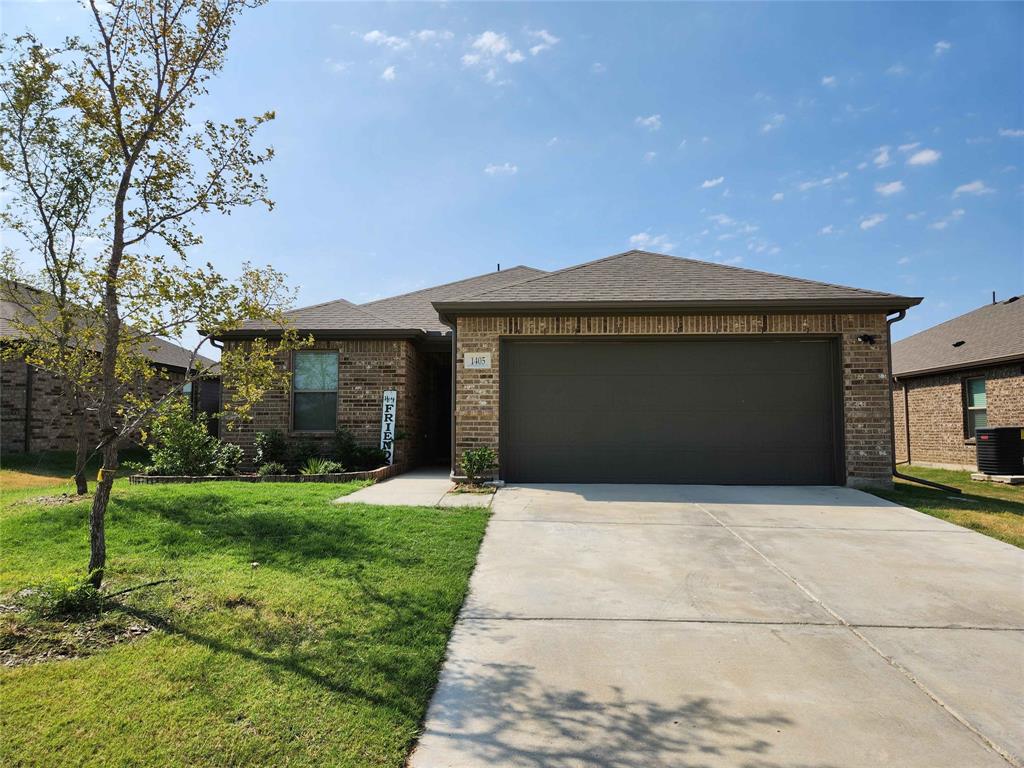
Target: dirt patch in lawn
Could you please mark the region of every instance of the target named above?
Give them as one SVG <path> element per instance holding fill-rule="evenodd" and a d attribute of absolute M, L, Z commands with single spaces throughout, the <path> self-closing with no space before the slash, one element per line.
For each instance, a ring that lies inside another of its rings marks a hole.
<path fill-rule="evenodd" d="M 31 617 L 16 606 L 0 605 L 0 665 L 8 668 L 87 656 L 115 645 L 136 640 L 149 634 L 155 627 L 137 617 L 113 610 L 86 617 L 62 619 L 42 619 Z"/>
<path fill-rule="evenodd" d="M 44 496 L 27 499 L 19 503 L 23 504 L 45 506 L 62 506 L 90 499 L 92 494 L 78 494 L 65 493 L 57 495 Z"/>
<path fill-rule="evenodd" d="M 490 495 L 495 493 L 496 489 L 494 486 L 490 486 L 474 485 L 466 483 L 456 483 L 450 493 L 462 494 L 461 493 L 473 494 Z"/>

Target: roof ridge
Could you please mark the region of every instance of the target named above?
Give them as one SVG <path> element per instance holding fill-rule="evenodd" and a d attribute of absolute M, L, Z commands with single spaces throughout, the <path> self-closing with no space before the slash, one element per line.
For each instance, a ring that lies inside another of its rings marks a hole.
<path fill-rule="evenodd" d="M 419 289 L 400 294 L 385 297 L 361 304 L 352 306 L 361 307 L 367 307 L 381 302 L 418 295 L 426 292 L 457 285 L 492 275 L 511 272 L 515 270 L 524 269 L 535 271 L 540 273 L 538 277 L 548 274 L 542 270 L 522 264 L 507 268 L 508 269 L 484 273 L 461 279 Z"/>
<path fill-rule="evenodd" d="M 523 281 L 516 285 L 521 285 L 586 267 L 603 262 L 608 261 L 634 253 L 649 253 L 635 248 L 630 250 L 582 263 L 574 265 L 550 272 L 543 272 L 535 277 Z M 477 293 L 463 299 L 466 300 L 502 290 L 511 286 L 502 286 Z M 655 255 L 664 255 L 662 254 L 652 254 Z"/>
<path fill-rule="evenodd" d="M 340 298 L 297 308 L 285 312 L 285 316 L 295 313 L 332 305 L 342 304 L 363 314 L 381 321 L 393 328 L 400 329 L 402 327 L 389 318 L 371 312 L 363 307 L 343 298 Z"/>
<path fill-rule="evenodd" d="M 1011 302 L 1007 303 L 1010 298 L 1015 298 L 1011 296 L 1003 300 L 992 303 L 986 303 L 982 305 L 956 316 L 947 319 L 913 334 L 893 343 L 894 350 L 897 345 L 902 344 L 924 334 L 930 333 L 950 324 L 981 311 L 1002 305 L 1009 306 L 1018 302 Z M 1018 296 L 1019 301 L 1023 299 Z"/>

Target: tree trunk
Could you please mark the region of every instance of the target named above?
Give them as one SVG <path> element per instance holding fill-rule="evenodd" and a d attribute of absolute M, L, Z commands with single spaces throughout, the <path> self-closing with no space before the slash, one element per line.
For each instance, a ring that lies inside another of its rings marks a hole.
<path fill-rule="evenodd" d="M 105 514 L 118 464 L 118 447 L 116 438 L 102 448 L 103 457 L 102 468 L 98 477 L 89 519 L 90 541 L 89 580 L 98 590 L 101 586 L 104 576 L 106 560 L 105 525 Z"/>
<path fill-rule="evenodd" d="M 74 478 L 76 486 L 76 494 L 83 495 L 88 494 L 88 486 L 85 468 L 89 450 L 89 443 L 87 433 L 87 420 L 84 408 L 78 403 L 73 414 L 76 437 L 76 453 Z"/>

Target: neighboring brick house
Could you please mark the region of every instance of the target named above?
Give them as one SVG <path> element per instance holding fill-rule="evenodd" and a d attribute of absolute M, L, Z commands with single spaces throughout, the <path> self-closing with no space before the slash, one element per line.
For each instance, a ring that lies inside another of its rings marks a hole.
<path fill-rule="evenodd" d="M 499 478 L 520 482 L 652 482 L 885 485 L 891 482 L 892 465 L 887 316 L 919 303 L 920 299 L 833 285 L 639 251 L 632 251 L 548 274 L 525 266 L 358 306 L 341 300 L 291 312 L 291 326 L 316 337 L 315 347 L 282 358 L 278 365 L 293 372 L 295 386 L 269 395 L 249 423 L 224 437 L 242 445 L 251 461 L 255 433 L 277 428 L 293 439 L 328 439 L 337 426 L 347 427 L 366 445 L 378 441 L 384 391 L 397 391 L 397 461 L 406 464 L 446 462 L 457 477 L 464 451 L 485 446 L 497 451 Z M 243 344 L 252 337 L 276 335 L 275 329 L 253 324 L 221 339 L 226 344 Z"/>
<path fill-rule="evenodd" d="M 76 442 L 70 407 L 62 380 L 53 374 L 19 359 L 0 355 L 0 454 L 13 453 L 75 450 Z M 190 351 L 158 337 L 146 346 L 145 353 L 163 375 L 151 378 L 148 385 L 153 396 L 160 396 L 172 388 L 182 386 L 191 357 Z M 211 375 L 199 383 L 199 387 L 187 386 L 196 408 L 207 412 L 219 410 L 219 379 Z M 17 332 L 12 320 L 20 310 L 16 303 L 0 299 L 0 345 L 10 342 Z M 94 418 L 89 418 L 89 440 L 98 443 L 98 426 Z M 199 361 L 209 367 L 216 366 L 214 361 L 200 356 Z"/>
<path fill-rule="evenodd" d="M 893 344 L 894 391 L 893 401 L 897 462 L 947 468 L 976 469 L 975 429 L 987 426 L 1024 426 L 1024 297 L 1014 297 L 979 308 Z"/>

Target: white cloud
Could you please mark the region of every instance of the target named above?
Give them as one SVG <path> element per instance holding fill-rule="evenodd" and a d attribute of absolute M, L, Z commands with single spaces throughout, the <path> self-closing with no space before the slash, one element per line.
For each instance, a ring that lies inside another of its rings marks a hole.
<path fill-rule="evenodd" d="M 863 170 L 867 168 L 868 164 L 867 162 L 862 162 L 857 165 L 857 169 L 859 170 Z"/>
<path fill-rule="evenodd" d="M 408 47 L 408 41 L 400 37 L 391 35 L 379 30 L 374 30 L 363 35 L 363 40 L 368 43 L 390 48 L 394 50 L 400 50 Z"/>
<path fill-rule="evenodd" d="M 999 136 L 1003 137 L 1018 138 L 1024 137 L 1024 128 L 1012 129 L 1001 128 L 999 131 Z"/>
<path fill-rule="evenodd" d="M 954 190 L 953 197 L 957 197 L 963 194 L 969 194 L 978 196 L 995 193 L 995 190 L 989 187 L 981 180 L 977 180 L 960 185 Z"/>
<path fill-rule="evenodd" d="M 394 81 L 396 78 L 396 70 L 395 66 L 389 66 L 384 69 L 381 75 L 381 79 L 388 81 Z"/>
<path fill-rule="evenodd" d="M 342 74 L 350 68 L 351 64 L 352 63 L 333 59 L 329 57 L 324 60 L 324 66 L 326 70 L 334 74 Z"/>
<path fill-rule="evenodd" d="M 553 35 L 544 28 L 539 30 L 529 31 L 528 34 L 541 41 L 529 49 L 531 54 L 535 56 L 546 50 L 550 49 L 560 41 L 560 38 Z"/>
<path fill-rule="evenodd" d="M 887 214 L 877 213 L 861 219 L 859 226 L 861 230 L 867 230 L 876 227 L 887 219 Z"/>
<path fill-rule="evenodd" d="M 643 162 L 649 163 L 653 161 L 657 156 L 657 152 L 653 151 L 647 151 L 643 156 Z"/>
<path fill-rule="evenodd" d="M 895 262 L 899 265 L 905 265 L 910 263 L 912 258 L 905 256 L 900 258 Z"/>
<path fill-rule="evenodd" d="M 908 213 L 905 217 L 907 221 L 915 221 L 920 218 L 924 216 L 923 210 L 918 212 L 914 212 Z"/>
<path fill-rule="evenodd" d="M 677 245 L 670 241 L 668 236 L 664 234 L 653 236 L 648 232 L 642 232 L 630 236 L 629 243 L 631 247 L 644 250 L 655 249 L 666 252 L 672 251 Z"/>
<path fill-rule="evenodd" d="M 776 192 L 778 193 L 773 194 L 771 198 L 772 202 L 778 202 L 784 200 L 784 193 L 780 192 Z"/>
<path fill-rule="evenodd" d="M 505 54 L 505 59 L 510 63 L 519 63 L 525 60 L 525 56 L 519 50 L 515 50 Z"/>
<path fill-rule="evenodd" d="M 892 76 L 901 76 L 909 74 L 909 69 L 901 63 L 896 63 L 888 68 L 885 73 Z"/>
<path fill-rule="evenodd" d="M 802 182 L 797 185 L 797 189 L 801 192 L 820 187 L 827 187 L 838 181 L 846 179 L 850 174 L 844 171 L 833 177 L 827 177 L 820 179 L 813 179 Z"/>
<path fill-rule="evenodd" d="M 719 226 L 730 226 L 736 223 L 734 219 L 722 213 L 707 216 L 708 220 L 713 222 Z"/>
<path fill-rule="evenodd" d="M 555 136 L 546 142 L 546 146 L 551 147 L 556 146 L 559 142 L 559 137 Z"/>
<path fill-rule="evenodd" d="M 907 165 L 916 166 L 922 166 L 931 165 L 937 162 L 941 156 L 941 152 L 928 148 L 916 152 L 907 159 Z"/>
<path fill-rule="evenodd" d="M 875 155 L 872 161 L 875 165 L 875 166 L 880 168 L 885 167 L 891 164 L 890 147 L 886 145 L 875 150 Z"/>
<path fill-rule="evenodd" d="M 937 56 L 941 56 L 947 53 L 951 48 L 952 44 L 945 40 L 941 40 L 936 42 L 934 46 L 934 54 Z"/>
<path fill-rule="evenodd" d="M 823 76 L 821 80 L 821 85 L 832 88 L 837 86 L 838 80 L 836 76 L 830 76 Z"/>
<path fill-rule="evenodd" d="M 640 116 L 636 117 L 634 122 L 638 126 L 646 128 L 652 131 L 660 130 L 662 126 L 661 115 L 659 114 L 653 114 L 646 117 Z"/>
<path fill-rule="evenodd" d="M 785 115 L 780 113 L 776 113 L 769 118 L 761 127 L 761 133 L 768 133 L 781 127 L 784 123 L 786 119 Z"/>
<path fill-rule="evenodd" d="M 591 72 L 595 74 L 602 74 L 607 71 L 607 67 L 600 62 L 594 62 L 591 66 Z"/>
<path fill-rule="evenodd" d="M 903 153 L 909 152 L 915 149 L 920 146 L 920 142 L 913 142 L 899 145 L 898 150 Z"/>
<path fill-rule="evenodd" d="M 451 40 L 454 36 L 452 32 L 448 30 L 444 30 L 422 29 L 411 33 L 411 36 L 420 42 L 435 42 L 443 40 Z"/>
<path fill-rule="evenodd" d="M 970 137 L 965 140 L 968 145 L 975 145 L 980 144 L 989 143 L 993 140 L 989 137 L 979 136 L 977 137 Z"/>
<path fill-rule="evenodd" d="M 818 233 L 821 235 L 827 235 L 836 234 L 837 232 L 833 225 L 829 224 L 821 228 Z"/>
<path fill-rule="evenodd" d="M 510 162 L 506 162 L 501 164 L 488 164 L 484 169 L 484 173 L 491 176 L 510 176 L 518 173 L 518 167 Z"/>
<path fill-rule="evenodd" d="M 962 218 L 965 214 L 965 209 L 954 209 L 949 215 L 930 224 L 929 227 L 936 230 L 941 231 L 947 228 L 952 223 Z"/>
<path fill-rule="evenodd" d="M 897 180 L 886 183 L 879 183 L 875 185 L 875 192 L 885 197 L 889 197 L 904 191 L 905 187 L 902 181 Z"/>
<path fill-rule="evenodd" d="M 725 177 L 723 176 L 712 179 L 705 180 L 701 185 L 701 188 L 705 189 L 712 188 L 716 187 L 720 185 L 725 181 Z"/>
<path fill-rule="evenodd" d="M 496 57 L 511 51 L 511 46 L 506 36 L 498 33 L 491 30 L 487 30 L 474 39 L 471 46 L 477 52 L 479 56 Z"/>

